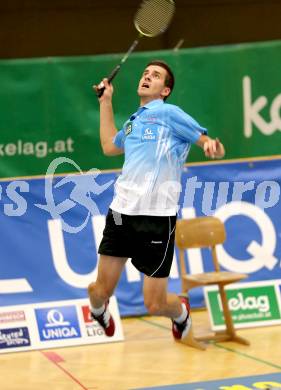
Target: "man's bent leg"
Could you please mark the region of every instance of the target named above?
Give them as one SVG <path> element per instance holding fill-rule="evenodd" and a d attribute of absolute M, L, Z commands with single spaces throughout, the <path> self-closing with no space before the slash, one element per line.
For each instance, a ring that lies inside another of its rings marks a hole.
<path fill-rule="evenodd" d="M 190 308 L 188 298 L 180 298 L 175 294 L 167 293 L 168 278 L 154 278 L 145 275 L 144 280 L 143 292 L 144 294 L 144 301 L 150 315 L 166 316 L 172 319 L 172 331 L 175 339 L 183 339 L 188 333 L 191 325 Z"/>
<path fill-rule="evenodd" d="M 91 306 L 91 311 L 93 319 L 97 320 L 104 330 L 107 336 L 113 336 L 115 330 L 115 326 L 113 318 L 110 313 L 108 309 L 108 305 L 110 296 L 112 295 L 121 275 L 122 271 L 127 260 L 127 258 L 114 257 L 110 256 L 101 255 L 98 268 L 98 274 L 96 282 L 89 284 L 88 290 Z"/>
<path fill-rule="evenodd" d="M 168 278 L 156 278 L 145 275 L 144 278 L 143 292 L 144 296 L 144 302 L 149 314 L 154 315 L 166 316 L 170 318 L 177 317 L 181 314 L 182 310 L 180 300 L 176 294 L 167 293 Z"/>
<path fill-rule="evenodd" d="M 98 273 L 97 277 L 96 282 L 91 283 L 88 287 L 88 292 L 91 304 L 94 307 L 101 307 L 110 297 L 113 293 L 116 286 L 118 282 L 126 262 L 127 258 L 100 255 L 100 258 L 98 268 Z"/>

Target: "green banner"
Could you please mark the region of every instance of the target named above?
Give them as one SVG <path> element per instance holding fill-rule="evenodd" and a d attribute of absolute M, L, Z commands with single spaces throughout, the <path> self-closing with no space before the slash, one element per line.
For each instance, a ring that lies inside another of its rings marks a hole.
<path fill-rule="evenodd" d="M 139 103 L 136 93 L 137 84 L 142 71 L 147 62 L 153 59 L 165 59 L 175 71 L 176 81 L 175 89 L 169 101 L 180 106 L 208 129 L 211 136 L 217 136 L 225 143 L 228 159 L 274 155 L 280 154 L 281 136 L 281 74 L 280 70 L 281 56 L 281 41 L 274 42 L 171 51 L 136 53 L 131 56 L 114 82 L 115 93 L 114 102 L 116 123 L 119 128 L 130 114 L 135 111 Z M 99 105 L 91 87 L 109 73 L 120 60 L 121 55 L 102 56 L 16 60 L 0 60 L 0 129 L 1 133 L 0 148 L 0 177 L 44 174 L 50 162 L 56 157 L 65 156 L 72 159 L 84 170 L 93 168 L 104 169 L 121 168 L 123 157 L 103 157 L 99 142 Z M 188 161 L 205 161 L 202 151 L 194 146 Z M 66 165 L 61 169 L 65 172 L 73 171 L 73 165 Z"/>
<path fill-rule="evenodd" d="M 232 286 L 227 286 L 226 292 L 229 308 L 230 309 L 234 324 L 238 327 L 246 327 L 262 325 L 266 325 L 281 324 L 281 310 L 279 288 L 280 281 L 267 281 L 265 282 L 256 282 L 236 284 Z M 205 290 L 205 294 L 207 305 L 211 320 L 212 328 L 216 330 L 223 329 L 225 325 L 222 308 L 222 304 L 218 290 L 216 287 L 207 287 Z"/>

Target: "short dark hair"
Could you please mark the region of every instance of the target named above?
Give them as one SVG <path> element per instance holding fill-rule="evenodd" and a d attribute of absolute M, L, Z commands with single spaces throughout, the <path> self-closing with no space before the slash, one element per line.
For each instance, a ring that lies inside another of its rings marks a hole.
<path fill-rule="evenodd" d="M 165 86 L 169 87 L 171 92 L 169 92 L 171 93 L 162 100 L 166 100 L 170 95 L 171 94 L 174 87 L 175 81 L 174 75 L 171 69 L 167 63 L 161 60 L 154 60 L 150 62 L 145 66 L 147 67 L 151 65 L 154 65 L 159 66 L 166 70 L 167 74 L 165 80 Z"/>

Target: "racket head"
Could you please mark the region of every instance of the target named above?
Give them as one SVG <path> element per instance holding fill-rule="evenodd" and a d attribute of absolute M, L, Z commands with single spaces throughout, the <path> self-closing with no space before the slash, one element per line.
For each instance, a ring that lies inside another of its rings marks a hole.
<path fill-rule="evenodd" d="M 134 22 L 135 27 L 139 33 L 143 36 L 150 37 L 154 37 L 166 31 L 172 19 L 175 12 L 175 4 L 173 0 L 143 0 L 140 6 L 135 15 Z"/>

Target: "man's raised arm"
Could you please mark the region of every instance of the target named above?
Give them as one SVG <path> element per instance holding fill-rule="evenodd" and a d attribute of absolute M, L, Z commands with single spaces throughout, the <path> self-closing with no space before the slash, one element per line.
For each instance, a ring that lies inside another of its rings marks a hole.
<path fill-rule="evenodd" d="M 99 98 L 100 108 L 100 140 L 102 149 L 104 154 L 109 156 L 123 154 L 124 150 L 114 145 L 113 140 L 117 133 L 117 130 L 115 124 L 112 103 L 113 88 L 112 84 L 108 83 L 108 79 L 104 79 L 99 85 L 92 88 L 96 91 L 104 85 L 105 89 L 103 95 Z"/>

